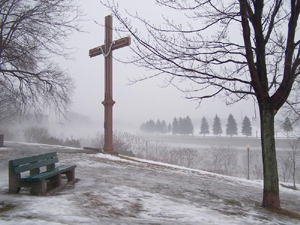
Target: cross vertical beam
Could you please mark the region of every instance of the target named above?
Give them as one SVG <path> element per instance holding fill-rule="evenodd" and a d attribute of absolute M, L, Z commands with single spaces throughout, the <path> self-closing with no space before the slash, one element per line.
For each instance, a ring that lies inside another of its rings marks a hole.
<path fill-rule="evenodd" d="M 112 68 L 113 70 L 112 63 L 112 50 L 111 52 L 110 47 L 113 43 L 112 42 L 112 17 L 108 15 L 105 19 L 105 46 L 106 54 L 108 54 L 105 58 L 105 98 L 103 102 L 101 103 L 103 104 L 105 109 L 104 118 L 104 129 L 105 133 L 104 138 L 104 151 L 108 152 L 112 152 L 114 150 L 113 145 L 113 106 L 115 103 L 115 101 L 113 101 L 112 90 Z"/>
<path fill-rule="evenodd" d="M 112 33 L 112 28 L 113 26 L 112 21 L 112 17 L 113 16 L 109 15 L 105 17 L 105 44 L 103 45 L 89 50 L 89 55 L 91 58 L 95 56 L 103 54 L 105 58 L 105 98 L 102 103 L 104 106 L 104 145 L 103 150 L 106 152 L 113 152 L 114 149 L 113 144 L 113 105 L 116 103 L 113 99 L 113 82 L 112 51 L 130 45 L 131 41 L 130 37 L 126 37 L 113 42 Z"/>

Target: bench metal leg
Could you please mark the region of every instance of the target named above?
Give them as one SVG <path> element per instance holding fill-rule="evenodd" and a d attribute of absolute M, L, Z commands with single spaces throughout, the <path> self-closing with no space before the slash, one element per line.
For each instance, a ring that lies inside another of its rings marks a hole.
<path fill-rule="evenodd" d="M 39 182 L 34 182 L 32 183 L 32 187 L 30 191 L 31 194 L 41 196 L 41 195 L 45 195 L 46 191 L 46 181 L 44 180 Z"/>

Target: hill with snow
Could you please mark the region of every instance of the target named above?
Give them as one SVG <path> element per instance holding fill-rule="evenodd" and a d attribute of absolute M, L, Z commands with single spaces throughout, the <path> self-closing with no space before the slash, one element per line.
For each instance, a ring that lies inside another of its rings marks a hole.
<path fill-rule="evenodd" d="M 249 181 L 245 179 L 230 177 L 151 161 L 119 156 L 114 156 L 72 148 L 33 144 L 6 142 L 5 147 L 0 149 L 0 224 L 40 224 L 51 225 L 76 224 L 213 224 L 299 224 L 300 220 L 294 219 L 265 209 L 260 206 L 262 195 L 262 181 Z M 29 190 L 22 190 L 20 194 L 8 194 L 8 177 L 7 164 L 9 160 L 41 153 L 57 151 L 61 164 L 76 164 L 76 177 L 80 179 L 78 183 L 50 196 L 39 197 L 29 195 Z M 281 186 L 281 203 L 283 208 L 295 212 L 300 212 L 300 191 L 291 190 Z"/>

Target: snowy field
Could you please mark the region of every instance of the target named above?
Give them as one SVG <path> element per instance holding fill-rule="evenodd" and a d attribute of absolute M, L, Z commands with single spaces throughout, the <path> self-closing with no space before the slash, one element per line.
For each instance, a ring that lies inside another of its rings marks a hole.
<path fill-rule="evenodd" d="M 178 146 L 199 149 L 213 145 L 232 146 L 236 147 L 236 149 L 241 151 L 246 152 L 246 146 L 249 145 L 251 146 L 250 151 L 261 151 L 261 138 L 250 137 L 246 138 L 241 136 L 228 137 L 228 136 L 217 137 L 213 136 L 207 136 L 205 137 L 197 135 L 193 136 L 183 136 L 161 135 L 151 135 L 143 137 L 154 140 L 158 140 L 169 144 L 173 144 L 173 146 Z M 277 138 L 276 141 L 276 147 L 277 151 L 282 151 L 290 148 L 289 142 L 293 139 Z"/>
<path fill-rule="evenodd" d="M 38 225 L 87 224 L 180 224 L 268 224 L 300 224 L 300 221 L 268 211 L 260 206 L 262 198 L 262 182 L 230 177 L 154 162 L 131 158 L 126 159 L 108 155 L 91 153 L 80 149 L 42 145 L 34 145 L 6 142 L 5 147 L 0 149 L 0 224 Z M 57 151 L 61 164 L 77 164 L 76 177 L 81 180 L 73 186 L 69 186 L 64 190 L 51 196 L 39 197 L 29 195 L 28 190 L 24 190 L 19 194 L 8 194 L 8 175 L 7 166 L 8 160 L 52 151 Z M 300 192 L 281 187 L 281 205 L 285 209 L 300 213 Z"/>

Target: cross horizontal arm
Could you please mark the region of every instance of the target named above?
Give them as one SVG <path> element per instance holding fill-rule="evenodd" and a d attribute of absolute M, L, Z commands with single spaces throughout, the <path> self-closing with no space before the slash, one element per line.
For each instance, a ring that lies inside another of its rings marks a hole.
<path fill-rule="evenodd" d="M 131 44 L 131 39 L 128 35 L 128 37 L 122 38 L 114 42 L 112 46 L 111 50 L 115 50 L 123 47 L 128 46 Z M 103 54 L 102 53 L 101 47 L 106 54 L 107 52 L 107 48 L 106 50 L 105 45 L 103 45 L 89 50 L 89 54 L 90 58 Z"/>

